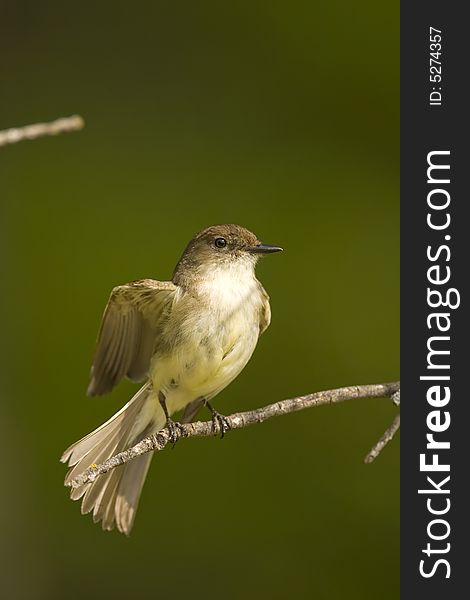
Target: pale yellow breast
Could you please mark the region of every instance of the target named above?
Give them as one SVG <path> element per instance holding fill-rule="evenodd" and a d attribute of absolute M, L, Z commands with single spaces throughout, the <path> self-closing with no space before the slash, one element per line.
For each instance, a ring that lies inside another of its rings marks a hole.
<path fill-rule="evenodd" d="M 152 361 L 151 374 L 154 388 L 163 390 L 173 411 L 179 410 L 198 397 L 211 398 L 229 384 L 243 369 L 255 349 L 259 334 L 259 317 L 262 298 L 258 283 L 251 271 L 221 270 L 204 279 L 196 298 L 183 295 L 172 312 L 165 335 L 173 336 L 175 343 L 164 352 L 157 353 Z"/>

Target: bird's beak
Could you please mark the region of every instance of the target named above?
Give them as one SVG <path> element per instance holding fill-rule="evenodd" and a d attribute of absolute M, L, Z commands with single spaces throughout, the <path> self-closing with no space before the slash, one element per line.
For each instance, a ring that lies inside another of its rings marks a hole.
<path fill-rule="evenodd" d="M 251 246 L 246 248 L 248 252 L 256 254 L 267 254 L 282 251 L 284 249 L 278 246 L 263 244 L 259 244 L 255 246 Z"/>

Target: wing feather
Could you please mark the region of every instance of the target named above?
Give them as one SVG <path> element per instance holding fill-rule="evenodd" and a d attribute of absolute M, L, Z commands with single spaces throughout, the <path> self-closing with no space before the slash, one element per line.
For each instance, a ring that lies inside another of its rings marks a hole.
<path fill-rule="evenodd" d="M 88 395 L 101 395 L 111 390 L 126 376 L 135 381 L 140 381 L 146 377 L 152 356 L 158 341 L 158 333 L 169 312 L 177 288 L 172 282 L 162 282 L 146 279 L 115 287 L 112 291 L 103 316 L 92 367 Z"/>

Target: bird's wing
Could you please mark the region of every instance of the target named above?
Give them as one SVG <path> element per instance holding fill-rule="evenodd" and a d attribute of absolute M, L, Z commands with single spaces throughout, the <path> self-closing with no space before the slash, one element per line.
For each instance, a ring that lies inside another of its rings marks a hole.
<path fill-rule="evenodd" d="M 271 321 L 271 312 L 269 300 L 269 296 L 261 284 L 260 285 L 261 291 L 263 299 L 260 312 L 259 329 L 260 327 L 260 335 L 267 329 Z"/>
<path fill-rule="evenodd" d="M 135 381 L 140 381 L 147 375 L 151 359 L 158 341 L 158 332 L 168 315 L 177 289 L 173 282 L 161 282 L 149 279 L 145 279 L 115 287 L 112 291 L 104 313 L 98 337 L 88 390 L 90 396 L 103 394 L 109 391 L 126 376 Z"/>

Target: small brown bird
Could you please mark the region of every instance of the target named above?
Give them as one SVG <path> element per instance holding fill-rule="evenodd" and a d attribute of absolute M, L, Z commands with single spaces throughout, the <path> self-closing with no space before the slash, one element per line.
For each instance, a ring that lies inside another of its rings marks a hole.
<path fill-rule="evenodd" d="M 171 418 L 174 413 L 184 409 L 181 422 L 190 422 L 202 406 L 208 406 L 223 435 L 228 425 L 224 419 L 208 402 L 232 381 L 246 365 L 256 346 L 259 335 L 265 331 L 271 320 L 269 297 L 255 275 L 255 266 L 260 255 L 283 250 L 279 247 L 262 244 L 253 233 L 237 225 L 216 225 L 208 228 L 196 235 L 189 243 L 175 269 L 171 283 L 146 279 L 115 287 L 106 306 L 98 338 L 88 391 L 89 396 L 100 395 L 109 392 L 125 377 L 144 384 L 129 402 L 107 422 L 68 448 L 60 459 L 72 467 L 66 477 L 66 483 L 94 463 L 100 463 L 167 425 L 174 434 L 176 425 Z M 102 528 L 109 531 L 116 525 L 119 531 L 129 534 L 134 521 L 140 495 L 153 454 L 147 453 L 72 491 L 72 500 L 82 499 L 82 514 L 93 512 L 93 521 L 102 521 Z"/>

